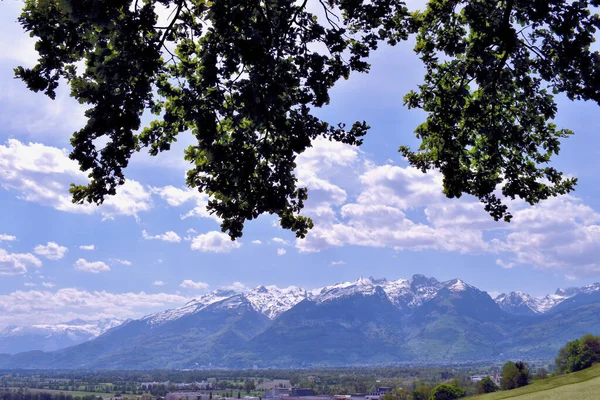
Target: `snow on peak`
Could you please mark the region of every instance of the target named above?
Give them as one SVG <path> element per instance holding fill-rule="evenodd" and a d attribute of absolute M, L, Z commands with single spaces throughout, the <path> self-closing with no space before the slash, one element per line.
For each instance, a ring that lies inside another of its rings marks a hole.
<path fill-rule="evenodd" d="M 375 294 L 378 285 L 374 284 L 371 278 L 360 277 L 360 278 L 352 282 L 343 282 L 328 286 L 323 287 L 312 299 L 318 303 L 322 303 L 342 297 L 344 297 L 356 294 L 369 295 Z"/>
<path fill-rule="evenodd" d="M 570 291 L 571 295 L 567 296 L 558 294 L 548 295 L 541 297 L 534 297 L 520 291 L 515 291 L 513 292 L 501 294 L 493 300 L 500 306 L 500 307 L 507 311 L 514 309 L 526 307 L 537 314 L 541 314 L 545 313 L 568 298 L 578 293 L 575 291 Z M 560 288 L 557 293 L 561 291 Z"/>
<path fill-rule="evenodd" d="M 459 279 L 455 279 L 448 282 L 446 286 L 449 290 L 456 292 L 459 292 L 464 291 L 472 287 L 463 281 Z"/>
<path fill-rule="evenodd" d="M 290 309 L 307 297 L 307 293 L 305 289 L 299 287 L 293 286 L 282 288 L 272 285 L 270 286 L 259 286 L 248 292 L 244 295 L 254 309 L 271 319 L 275 318 L 284 312 Z"/>
<path fill-rule="evenodd" d="M 149 315 L 141 319 L 153 325 L 160 325 L 170 321 L 176 320 L 190 314 L 200 311 L 210 305 L 227 299 L 237 294 L 234 290 L 217 290 L 190 301 L 183 306 Z"/>

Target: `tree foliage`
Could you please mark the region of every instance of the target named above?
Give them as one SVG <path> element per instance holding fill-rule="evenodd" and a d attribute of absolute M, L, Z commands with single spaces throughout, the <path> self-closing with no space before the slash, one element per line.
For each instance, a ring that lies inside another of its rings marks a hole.
<path fill-rule="evenodd" d="M 588 368 L 597 363 L 600 362 L 600 336 L 594 336 L 590 334 L 587 334 L 580 338 L 569 342 L 559 350 L 559 353 L 555 361 L 558 373 L 568 373 L 577 371 Z"/>
<path fill-rule="evenodd" d="M 61 78 L 69 84 L 72 96 L 87 106 L 87 124 L 72 136 L 72 157 L 89 176 L 89 184 L 71 186 L 74 202 L 101 203 L 125 182 L 125 170 L 133 153 L 146 148 L 152 156 L 168 150 L 181 132 L 191 132 L 198 141 L 187 149 L 184 157 L 190 164 L 186 184 L 210 196 L 208 210 L 223 219 L 221 228 L 233 238 L 241 236 L 245 222 L 266 213 L 279 215 L 281 226 L 304 238 L 313 221 L 300 215 L 308 190 L 297 186 L 295 159 L 319 137 L 359 146 L 369 126 L 361 120 L 348 127 L 342 123 L 333 126 L 314 115 L 314 110 L 329 103 L 329 90 L 339 79 L 348 79 L 352 71 L 368 72 L 367 56 L 382 42 L 394 45 L 416 33 L 416 51 L 428 70 L 422 85 L 404 98 L 408 107 L 424 109 L 429 117 L 415 130 L 422 143 L 416 152 L 404 147 L 399 148 L 411 164 L 425 171 L 438 168 L 444 176 L 444 191 L 448 197 L 460 197 L 464 192 L 479 197 L 494 218 L 510 220 L 510 213 L 494 190 L 500 184 L 503 196 L 522 198 L 531 203 L 572 190 L 576 181 L 547 165 L 570 130 L 557 128 L 552 122 L 557 110 L 553 95 L 562 92 L 572 99 L 600 101 L 600 56 L 589 49 L 600 19 L 590 11 L 600 0 L 430 0 L 423 12 L 410 13 L 402 0 L 310 0 L 324 14 L 319 19 L 308 10 L 309 0 L 299 2 L 291 0 L 26 0 L 19 22 L 37 40 L 38 64 L 31 68 L 16 67 L 16 74 L 32 90 L 54 98 Z M 142 116 L 148 110 L 158 117 L 147 126 L 141 127 Z M 169 10 L 169 21 L 159 26 L 157 9 Z"/>
<path fill-rule="evenodd" d="M 510 390 L 521 387 L 525 386 L 530 382 L 531 376 L 527 363 L 522 361 L 514 362 L 510 361 L 504 364 L 502 371 L 501 386 L 502 390 Z"/>
<path fill-rule="evenodd" d="M 489 376 L 487 376 L 481 380 L 477 383 L 477 393 L 480 394 L 490 393 L 495 392 L 499 390 L 499 388 Z"/>
<path fill-rule="evenodd" d="M 465 390 L 458 386 L 453 384 L 440 384 L 434 388 L 430 395 L 429 400 L 451 400 L 458 399 L 465 396 L 466 394 Z"/>

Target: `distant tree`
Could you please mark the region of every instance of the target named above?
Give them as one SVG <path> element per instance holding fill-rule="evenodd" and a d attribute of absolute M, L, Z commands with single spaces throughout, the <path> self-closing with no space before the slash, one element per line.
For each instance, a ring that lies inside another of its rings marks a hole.
<path fill-rule="evenodd" d="M 238 399 L 242 398 L 241 397 L 241 393 L 242 392 L 238 391 L 237 396 Z"/>
<path fill-rule="evenodd" d="M 411 396 L 411 394 L 409 390 L 404 388 L 396 388 L 391 392 L 394 400 L 409 400 Z"/>
<path fill-rule="evenodd" d="M 412 400 L 428 400 L 432 391 L 432 386 L 422 385 L 413 390 L 412 395 Z"/>
<path fill-rule="evenodd" d="M 429 400 L 451 400 L 458 399 L 465 396 L 466 394 L 465 390 L 458 386 L 454 384 L 444 384 L 439 385 L 434 388 L 429 397 Z"/>
<path fill-rule="evenodd" d="M 528 365 L 524 362 L 520 361 L 516 363 L 509 361 L 503 366 L 502 375 L 501 386 L 503 390 L 510 390 L 524 386 L 528 384 L 531 377 Z"/>
<path fill-rule="evenodd" d="M 490 393 L 495 392 L 499 390 L 499 388 L 493 381 L 489 376 L 484 377 L 481 381 L 477 382 L 477 393 L 480 394 Z"/>

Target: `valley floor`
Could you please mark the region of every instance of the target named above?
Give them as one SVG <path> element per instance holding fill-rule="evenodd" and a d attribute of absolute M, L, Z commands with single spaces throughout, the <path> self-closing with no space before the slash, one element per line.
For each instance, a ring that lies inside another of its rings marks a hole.
<path fill-rule="evenodd" d="M 475 400 L 493 400 L 508 399 L 531 400 L 566 400 L 570 399 L 585 400 L 594 400 L 600 398 L 600 364 L 591 368 L 564 376 L 555 377 L 537 381 L 525 387 L 509 391 L 505 391 L 474 397 Z"/>

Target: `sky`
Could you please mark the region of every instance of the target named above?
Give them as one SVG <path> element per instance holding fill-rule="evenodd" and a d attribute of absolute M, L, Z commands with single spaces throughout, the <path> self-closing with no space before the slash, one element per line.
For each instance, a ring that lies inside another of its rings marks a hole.
<path fill-rule="evenodd" d="M 555 291 L 557 287 L 583 286 L 600 280 L 600 180 L 598 176 L 600 139 L 595 133 L 598 105 L 559 99 L 558 126 L 572 129 L 577 134 L 563 142 L 562 151 L 552 165 L 580 179 L 575 192 L 532 207 L 515 200 L 510 206 L 514 216 L 512 223 L 494 222 L 474 198 L 448 199 L 443 195 L 439 173 L 424 174 L 408 166 L 397 151 L 400 145 L 418 145 L 413 133 L 425 114 L 404 108 L 402 96 L 420 83 L 424 72 L 409 43 L 379 49 L 371 58 L 371 73 L 354 76 L 333 88 L 331 104 L 317 113 L 330 123 L 365 121 L 372 127 L 361 148 L 320 140 L 298 158 L 298 182 L 310 190 L 304 214 L 313 218 L 315 226 L 304 241 L 278 227 L 276 218 L 267 215 L 247 224 L 242 238 L 234 242 L 220 232 L 219 221 L 205 211 L 206 196 L 185 187 L 184 149 L 193 142 L 190 136 L 182 135 L 171 151 L 155 157 L 136 153 L 126 173 L 128 182 L 101 206 L 72 204 L 68 193 L 69 183 L 86 183 L 86 176 L 69 157 L 69 137 L 85 123 L 84 108 L 69 97 L 65 86 L 60 87 L 56 101 L 28 91 L 22 81 L 14 79 L 13 68 L 18 65 L 33 66 L 37 57 L 32 42 L 15 21 L 21 4 L 15 0 L 5 0 L 0 6 L 0 148 L 0 327 L 106 317 L 133 318 L 180 305 L 195 297 L 219 288 L 247 289 L 258 285 L 299 286 L 309 289 L 366 276 L 395 279 L 421 274 L 443 280 L 458 278 L 492 294 L 520 290 L 538 297 Z"/>

